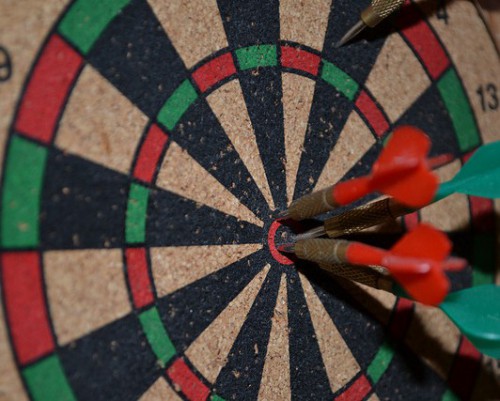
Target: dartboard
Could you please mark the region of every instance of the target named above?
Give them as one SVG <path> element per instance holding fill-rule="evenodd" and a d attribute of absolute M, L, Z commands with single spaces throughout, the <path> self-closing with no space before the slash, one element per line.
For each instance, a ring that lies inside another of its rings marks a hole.
<path fill-rule="evenodd" d="M 2 2 L 0 43 L 0 128 L 3 152 L 0 225 L 2 317 L 1 342 L 1 400 L 215 400 L 421 400 L 500 399 L 500 385 L 496 362 L 480 354 L 440 310 L 346 281 L 333 280 L 313 266 L 302 264 L 277 251 L 277 243 L 317 221 L 291 228 L 275 218 L 293 199 L 336 182 L 367 174 L 394 126 L 409 124 L 423 129 L 433 141 L 431 157 L 440 161 L 436 171 L 442 181 L 450 179 L 481 144 L 500 139 L 500 64 L 495 45 L 473 3 L 466 1 L 409 1 L 395 17 L 342 49 L 334 45 L 355 22 L 368 1 L 330 0 L 232 1 L 224 0 L 53 0 L 45 2 Z M 422 220 L 448 232 L 455 245 L 454 252 L 469 259 L 470 267 L 452 277 L 454 289 L 494 282 L 499 276 L 496 269 L 497 225 L 494 215 L 500 204 L 480 198 L 454 195 L 363 237 L 388 245 Z"/>

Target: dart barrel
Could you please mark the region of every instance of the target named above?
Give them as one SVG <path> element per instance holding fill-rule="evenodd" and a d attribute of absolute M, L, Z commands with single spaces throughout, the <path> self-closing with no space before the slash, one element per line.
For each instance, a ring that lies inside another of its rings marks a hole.
<path fill-rule="evenodd" d="M 288 209 L 288 212 L 291 218 L 295 220 L 302 220 L 313 217 L 334 209 L 338 206 L 333 197 L 333 187 L 329 187 L 322 190 L 314 192 L 299 199 L 293 202 Z"/>
<path fill-rule="evenodd" d="M 373 0 L 370 6 L 365 9 L 361 14 L 361 18 L 364 23 L 368 26 L 372 28 L 376 26 L 383 20 L 403 5 L 404 0 Z"/>
<path fill-rule="evenodd" d="M 333 276 L 342 278 L 377 289 L 388 291 L 392 291 L 393 285 L 393 281 L 387 276 L 373 269 L 359 266 L 342 264 L 334 264 L 318 263 L 320 268 L 332 274 Z"/>
<path fill-rule="evenodd" d="M 318 263 L 337 264 L 341 264 L 347 262 L 347 257 L 346 255 L 349 242 L 341 240 L 337 240 L 333 241 L 328 239 L 309 239 L 311 240 L 299 241 L 296 243 L 294 248 L 296 255 L 300 258 Z"/>
<path fill-rule="evenodd" d="M 324 224 L 325 231 L 330 238 L 334 238 L 343 235 L 355 233 L 365 229 L 371 227 L 393 220 L 412 211 L 412 210 L 390 198 L 386 198 L 381 200 L 367 204 L 345 212 L 339 215 L 326 220 Z"/>

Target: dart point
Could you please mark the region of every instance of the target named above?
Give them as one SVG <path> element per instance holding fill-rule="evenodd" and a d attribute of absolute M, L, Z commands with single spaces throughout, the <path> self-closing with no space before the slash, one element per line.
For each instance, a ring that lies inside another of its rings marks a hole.
<path fill-rule="evenodd" d="M 295 244 L 291 243 L 287 243 L 289 244 L 284 244 L 278 247 L 278 251 L 285 253 L 295 253 Z"/>

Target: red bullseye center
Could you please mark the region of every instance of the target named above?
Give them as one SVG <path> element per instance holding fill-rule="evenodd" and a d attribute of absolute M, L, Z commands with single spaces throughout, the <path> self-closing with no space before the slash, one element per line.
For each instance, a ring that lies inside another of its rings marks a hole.
<path fill-rule="evenodd" d="M 268 244 L 270 252 L 274 259 L 281 264 L 290 265 L 294 263 L 292 260 L 278 250 L 276 246 L 276 235 L 279 234 L 279 229 L 282 225 L 280 222 L 276 220 L 271 225 L 268 232 Z"/>

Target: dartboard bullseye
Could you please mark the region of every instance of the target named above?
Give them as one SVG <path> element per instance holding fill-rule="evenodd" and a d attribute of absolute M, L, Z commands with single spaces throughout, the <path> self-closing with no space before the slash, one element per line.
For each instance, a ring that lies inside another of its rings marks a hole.
<path fill-rule="evenodd" d="M 342 180 L 367 174 L 393 128 L 407 123 L 423 129 L 433 141 L 432 156 L 447 161 L 436 170 L 441 180 L 449 180 L 480 145 L 499 139 L 500 111 L 495 107 L 500 67 L 494 44 L 474 5 L 467 1 L 408 1 L 398 15 L 374 32 L 338 50 L 335 45 L 369 1 L 321 0 L 312 2 L 270 1 L 51 0 L 46 4 L 6 5 L 7 18 L 0 13 L 0 23 L 14 30 L 0 41 L 0 69 L 10 68 L 0 87 L 7 95 L 0 103 L 0 132 L 5 133 L 2 174 L 0 220 L 2 319 L 0 342 L 2 374 L 7 380 L 0 388 L 6 399 L 43 401 L 54 400 L 409 400 L 495 399 L 500 391 L 495 362 L 479 353 L 441 311 L 353 283 L 332 280 L 314 266 L 299 262 L 276 250 L 281 240 L 310 226 L 289 226 L 275 220 L 276 214 L 300 196 Z M 364 234 L 369 242 L 391 244 L 407 229 L 424 220 L 449 233 L 455 245 L 454 252 L 472 262 L 465 272 L 451 276 L 454 289 L 499 281 L 496 263 L 499 202 L 455 194 L 402 219 L 397 224 Z"/>

